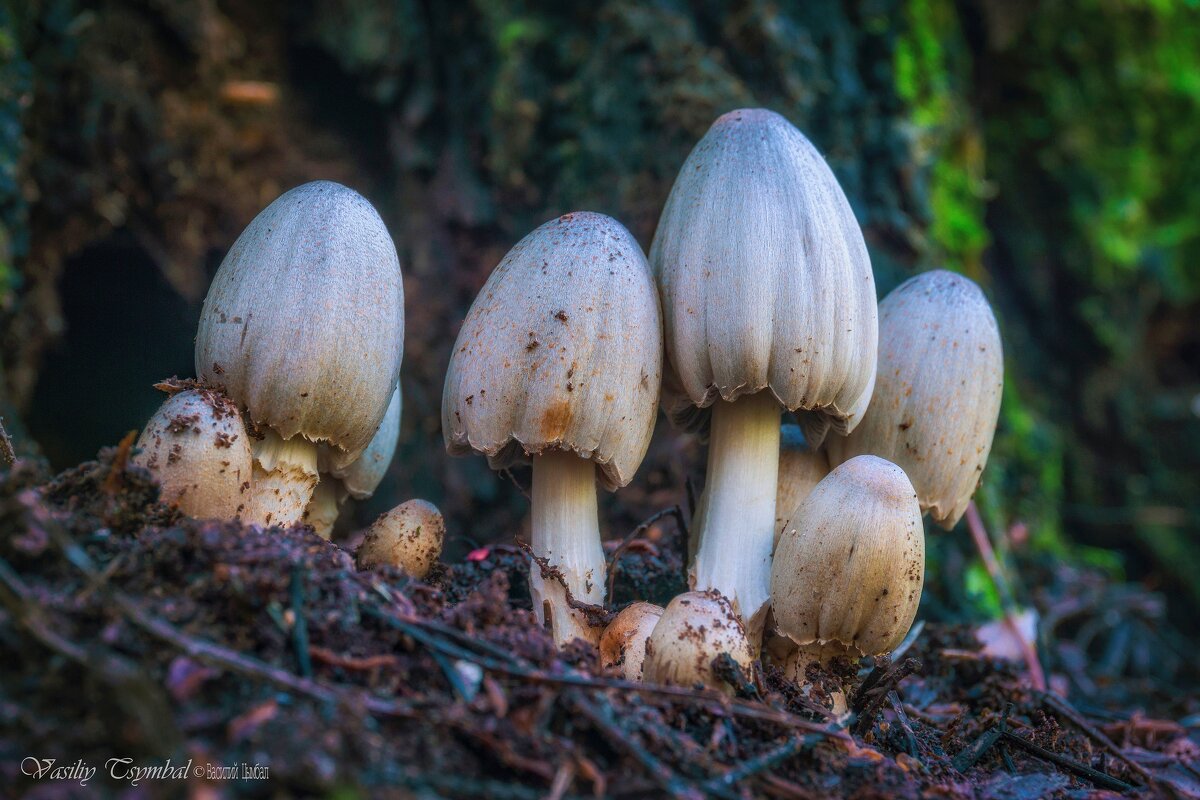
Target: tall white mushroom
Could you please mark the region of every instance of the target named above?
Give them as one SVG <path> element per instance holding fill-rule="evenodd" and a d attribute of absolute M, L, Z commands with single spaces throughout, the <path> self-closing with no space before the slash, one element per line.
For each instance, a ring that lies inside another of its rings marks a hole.
<path fill-rule="evenodd" d="M 627 484 L 642 460 L 652 435 L 661 379 L 661 325 L 657 294 L 641 249 L 625 228 L 605 215 L 579 211 L 548 222 L 520 241 L 495 269 L 472 306 L 455 343 L 446 379 L 442 408 L 443 431 L 450 454 L 484 453 L 495 470 L 525 459 L 532 459 L 532 551 L 561 571 L 575 600 L 596 604 L 604 601 L 605 567 L 597 516 L 596 480 L 610 491 Z M 540 620 L 551 624 L 558 643 L 580 637 L 595 643 L 601 631 L 590 628 L 556 581 L 545 580 L 535 564 L 530 578 L 534 609 Z"/>
<path fill-rule="evenodd" d="M 670 395 L 668 411 L 674 421 L 699 428 L 711 422 L 706 486 L 696 521 L 697 551 L 690 567 L 694 589 L 715 589 L 731 599 L 757 643 L 767 603 L 771 551 L 775 532 L 775 502 L 782 408 L 802 412 L 810 442 L 817 445 L 829 427 L 844 434 L 856 426 L 869 400 L 875 373 L 877 326 L 874 281 L 861 230 L 835 177 L 813 145 L 779 114 L 759 109 L 733 111 L 719 118 L 692 152 L 678 175 L 659 223 L 650 258 L 662 295 L 667 362 L 680 393 Z"/>
<path fill-rule="evenodd" d="M 847 437 L 830 437 L 824 445 L 833 467 L 866 452 L 890 460 L 904 469 L 917 491 L 922 511 L 930 513 L 935 523 L 949 530 L 963 515 L 986 465 L 998 419 L 1003 389 L 1003 355 L 998 326 L 986 298 L 975 283 L 956 273 L 939 270 L 916 275 L 892 291 L 879 305 L 880 324 L 878 374 L 871 403 L 862 423 Z"/>
<path fill-rule="evenodd" d="M 344 466 L 360 457 L 381 424 L 398 377 L 403 348 L 404 321 L 401 270 L 395 247 L 375 208 L 357 192 L 336 183 L 317 181 L 290 190 L 264 209 L 241 234 L 219 268 L 205 301 L 196 344 L 196 372 L 207 384 L 220 385 L 244 409 L 262 438 L 254 442 L 254 479 L 244 520 L 266 524 L 289 524 L 300 519 L 317 482 L 318 444 L 329 446 L 334 464 Z"/>
<path fill-rule="evenodd" d="M 236 405 L 216 391 L 205 389 L 189 389 L 170 396 L 149 421 L 136 443 L 135 463 L 148 469 L 160 484 L 161 500 L 196 518 L 232 519 L 239 515 L 251 473 L 251 449 L 245 427 Z"/>

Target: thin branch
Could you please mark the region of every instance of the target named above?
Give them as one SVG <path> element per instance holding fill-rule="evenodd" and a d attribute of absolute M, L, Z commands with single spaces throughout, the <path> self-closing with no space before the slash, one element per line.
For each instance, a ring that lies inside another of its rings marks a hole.
<path fill-rule="evenodd" d="M 1026 639 L 1016 619 L 1012 592 L 1004 576 L 976 505 L 972 500 L 968 505 L 966 515 L 969 530 L 989 576 L 1001 600 L 1005 623 L 1020 645 L 1032 682 L 1037 690 L 1044 692 L 1047 687 L 1046 678 L 1035 648 L 1031 642 Z"/>

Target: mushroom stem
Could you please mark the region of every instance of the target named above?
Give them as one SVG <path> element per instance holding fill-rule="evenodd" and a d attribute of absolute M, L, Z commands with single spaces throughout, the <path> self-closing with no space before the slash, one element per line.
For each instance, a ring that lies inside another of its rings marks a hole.
<path fill-rule="evenodd" d="M 575 600 L 596 604 L 604 603 L 606 564 L 599 533 L 595 467 L 594 462 L 565 451 L 550 451 L 532 458 L 532 549 L 534 554 L 560 570 Z M 532 564 L 530 584 L 534 612 L 540 624 L 550 623 L 556 642 L 561 646 L 577 638 L 596 644 L 603 629 L 589 626 L 583 614 L 569 606 L 563 588 L 556 580 L 543 578 L 537 564 Z"/>
<path fill-rule="evenodd" d="M 303 515 L 303 520 L 312 527 L 317 534 L 325 539 L 330 539 L 334 526 L 339 515 L 341 504 L 345 497 L 337 479 L 326 475 L 319 482 L 312 493 L 311 499 Z"/>
<path fill-rule="evenodd" d="M 318 481 L 317 446 L 300 435 L 284 440 L 274 431 L 267 428 L 263 439 L 253 445 L 253 478 L 246 505 L 242 515 L 243 521 L 252 524 L 287 526 L 301 520 Z"/>
<path fill-rule="evenodd" d="M 780 446 L 780 405 L 769 390 L 731 402 L 718 401 L 713 408 L 704 498 L 699 507 L 695 527 L 698 543 L 690 571 L 691 587 L 698 591 L 714 589 L 730 599 L 747 629 L 748 638 L 756 649 L 759 645 L 769 599 L 772 551 L 775 531 L 775 508 Z"/>
<path fill-rule="evenodd" d="M 806 672 L 808 665 L 816 663 L 828 668 L 836 658 L 843 657 L 854 662 L 862 658 L 863 654 L 852 647 L 832 640 L 827 642 L 813 642 L 799 646 L 786 657 L 783 667 L 785 676 L 797 683 L 803 684 L 807 683 Z"/>

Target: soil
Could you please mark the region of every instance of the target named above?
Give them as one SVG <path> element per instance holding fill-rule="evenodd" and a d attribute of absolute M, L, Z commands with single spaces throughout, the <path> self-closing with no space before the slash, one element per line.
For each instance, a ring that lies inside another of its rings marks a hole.
<path fill-rule="evenodd" d="M 582 642 L 559 652 L 528 610 L 528 557 L 515 545 L 482 546 L 419 583 L 390 568 L 359 572 L 349 551 L 303 527 L 262 529 L 186 519 L 160 503 L 149 475 L 128 462 L 130 441 L 54 478 L 37 463 L 18 460 L 0 479 L 0 782 L 12 796 L 190 796 L 599 797 L 944 797 L 1011 798 L 1137 796 L 1200 797 L 1200 749 L 1194 741 L 1200 708 L 1193 657 L 1172 638 L 1154 596 L 1137 587 L 1107 585 L 1086 572 L 1054 568 L 1038 581 L 1052 691 L 1036 691 L 1018 664 L 987 657 L 972 629 L 928 622 L 897 657 L 810 671 L 805 687 L 789 682 L 771 665 L 746 675 L 731 662 L 718 665 L 737 695 L 626 684 Z M 656 541 L 632 534 L 619 549 L 613 597 L 619 606 L 637 598 L 663 603 L 682 588 L 681 541 L 665 535 L 655 526 Z M 28 756 L 102 767 L 83 789 L 77 780 L 38 780 L 21 773 Z M 140 765 L 189 765 L 187 777 L 112 780 L 103 765 L 116 755 Z M 833 719 L 830 693 L 840 680 L 849 684 L 849 714 Z M 241 764 L 266 766 L 266 781 L 208 769 Z"/>

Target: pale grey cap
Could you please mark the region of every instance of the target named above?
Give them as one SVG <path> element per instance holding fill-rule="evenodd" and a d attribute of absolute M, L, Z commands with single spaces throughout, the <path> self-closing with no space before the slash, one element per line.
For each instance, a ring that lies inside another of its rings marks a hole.
<path fill-rule="evenodd" d="M 486 455 L 492 467 L 500 470 L 531 455 L 558 448 L 595 461 L 603 485 L 610 490 L 628 484 L 645 454 L 653 431 L 661 381 L 662 335 L 657 293 L 642 251 L 628 231 L 617 221 L 599 213 L 575 212 L 545 223 L 515 245 L 493 272 L 472 305 L 454 345 L 443 394 L 442 421 L 447 450 L 457 456 L 475 451 Z"/>
<path fill-rule="evenodd" d="M 903 468 L 917 490 L 922 511 L 928 511 L 935 522 L 946 529 L 953 527 L 964 513 L 986 465 L 997 424 L 1003 390 L 1003 355 L 999 330 L 991 308 L 979 287 L 970 279 L 949 271 L 937 270 L 916 275 L 896 288 L 879 304 L 880 328 L 878 373 L 873 398 L 862 424 L 847 437 L 830 437 L 824 445 L 833 467 L 859 454 L 869 453 L 888 459 Z"/>
<path fill-rule="evenodd" d="M 196 373 L 205 381 L 223 387 L 255 423 L 270 426 L 285 440 L 299 434 L 315 442 L 326 442 L 342 451 L 339 463 L 351 462 L 366 448 L 382 421 L 398 377 L 403 351 L 404 320 L 402 275 L 395 245 L 374 207 L 358 193 L 334 182 L 316 181 L 290 190 L 265 208 L 241 234 L 219 268 L 205 301 L 196 344 Z"/>
<path fill-rule="evenodd" d="M 339 479 L 349 495 L 358 500 L 369 498 L 380 484 L 391 463 L 398 444 L 402 407 L 401 385 L 397 384 L 382 423 L 366 449 L 357 460 L 343 467 L 331 466 L 330 473 L 334 478 Z"/>
<path fill-rule="evenodd" d="M 863 235 L 844 193 L 826 162 L 804 135 L 779 114 L 761 109 L 743 109 L 720 116 L 688 157 L 668 198 L 651 250 L 650 261 L 661 289 L 668 370 L 676 372 L 664 394 L 666 409 L 677 425 L 701 428 L 707 415 L 697 413 L 720 398 L 728 401 L 769 389 L 784 408 L 800 412 L 811 442 L 818 445 L 829 427 L 844 434 L 858 424 L 870 398 L 875 372 L 877 325 L 874 280 Z"/>
<path fill-rule="evenodd" d="M 771 590 L 773 612 L 779 630 L 799 645 L 835 643 L 860 655 L 886 654 L 903 640 L 915 617 L 923 588 L 925 547 L 921 516 L 914 488 L 901 468 L 879 457 L 864 454 L 833 469 L 800 505 L 795 520 L 779 541 L 772 565 Z"/>

